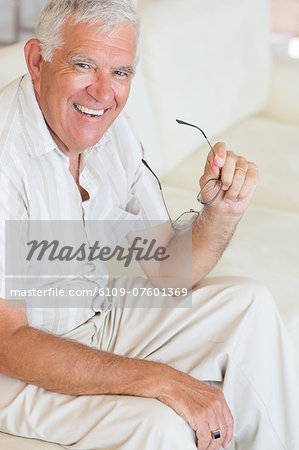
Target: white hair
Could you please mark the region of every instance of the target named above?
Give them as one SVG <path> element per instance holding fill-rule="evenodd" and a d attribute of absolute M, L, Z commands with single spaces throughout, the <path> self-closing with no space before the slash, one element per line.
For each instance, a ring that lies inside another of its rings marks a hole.
<path fill-rule="evenodd" d="M 108 34 L 113 28 L 125 23 L 131 24 L 134 28 L 136 32 L 137 48 L 137 54 L 140 46 L 140 34 L 139 21 L 131 0 L 50 0 L 45 6 L 42 11 L 36 31 L 36 36 L 40 43 L 42 57 L 46 61 L 52 62 L 55 50 L 63 46 L 62 26 L 71 18 L 71 24 L 74 25 L 82 21 L 86 21 L 89 25 L 99 25 L 101 31 Z"/>

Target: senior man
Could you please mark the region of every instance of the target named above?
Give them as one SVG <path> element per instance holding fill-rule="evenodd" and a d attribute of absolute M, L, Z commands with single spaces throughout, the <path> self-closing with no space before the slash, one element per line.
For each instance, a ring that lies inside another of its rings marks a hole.
<path fill-rule="evenodd" d="M 13 434 L 55 442 L 69 449 L 183 450 L 228 448 L 233 436 L 241 449 L 298 449 L 297 427 L 299 388 L 290 342 L 267 290 L 248 280 L 230 278 L 205 281 L 204 277 L 219 259 L 239 220 L 251 201 L 257 184 L 257 170 L 255 165 L 227 150 L 223 143 L 218 143 L 210 153 L 201 181 L 201 187 L 211 178 L 221 177 L 223 188 L 215 201 L 206 206 L 192 227 L 192 307 L 188 307 L 188 298 L 176 298 L 177 307 L 138 307 L 139 298 L 131 299 L 129 304 L 97 297 L 88 299 L 89 304 L 75 308 L 28 307 L 10 308 L 5 299 L 3 257 L 1 263 L 0 419 L 0 430 Z M 11 220 L 24 222 L 73 220 L 79 221 L 88 234 L 88 221 L 137 217 L 141 221 L 160 220 L 158 243 L 165 245 L 168 257 L 150 264 L 143 262 L 144 272 L 162 289 L 172 285 L 181 289 L 185 281 L 168 279 L 170 259 L 178 271 L 183 270 L 180 260 L 189 232 L 174 233 L 152 175 L 142 161 L 142 151 L 127 119 L 121 112 L 126 103 L 135 69 L 136 50 L 139 36 L 138 21 L 129 0 L 51 0 L 43 11 L 37 31 L 37 38 L 27 41 L 25 52 L 29 73 L 12 83 L 1 92 L 1 180 L 0 201 L 2 214 L 1 229 L 1 249 L 4 254 L 4 222 Z M 126 281 L 127 286 L 148 286 L 148 282 L 132 278 Z M 95 283 L 82 275 L 80 283 Z M 78 278 L 67 282 L 77 285 Z"/>

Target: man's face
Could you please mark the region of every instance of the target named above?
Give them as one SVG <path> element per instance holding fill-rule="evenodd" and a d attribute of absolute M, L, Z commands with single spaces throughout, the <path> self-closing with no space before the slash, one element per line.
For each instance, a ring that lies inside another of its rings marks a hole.
<path fill-rule="evenodd" d="M 90 26 L 82 22 L 73 26 L 65 25 L 63 30 L 64 42 L 63 47 L 55 51 L 52 63 L 41 60 L 39 76 L 34 80 L 34 86 L 38 102 L 53 138 L 60 149 L 66 153 L 78 153 L 91 146 L 96 144 L 117 117 L 125 105 L 130 91 L 131 80 L 133 75 L 136 50 L 136 38 L 135 31 L 132 26 L 125 24 L 115 28 L 108 36 L 100 32 L 98 26 Z"/>

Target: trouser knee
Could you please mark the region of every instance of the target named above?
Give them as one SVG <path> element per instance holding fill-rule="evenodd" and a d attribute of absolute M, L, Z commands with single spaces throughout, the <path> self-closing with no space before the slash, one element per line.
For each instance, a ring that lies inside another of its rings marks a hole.
<path fill-rule="evenodd" d="M 232 297 L 238 302 L 243 302 L 244 309 L 251 308 L 261 308 L 266 311 L 276 310 L 275 302 L 271 293 L 268 288 L 257 281 L 253 279 L 242 277 L 234 277 L 232 283 L 232 284 L 236 290 L 235 294 Z"/>

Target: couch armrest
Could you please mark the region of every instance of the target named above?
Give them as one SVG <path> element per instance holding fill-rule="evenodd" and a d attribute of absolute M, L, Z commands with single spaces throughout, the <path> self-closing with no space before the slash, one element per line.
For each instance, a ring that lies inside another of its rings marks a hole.
<path fill-rule="evenodd" d="M 299 124 L 299 59 L 292 59 L 287 57 L 277 56 L 274 57 L 271 85 L 267 105 L 263 113 L 266 117 L 276 120 L 286 122 L 292 124 Z"/>

